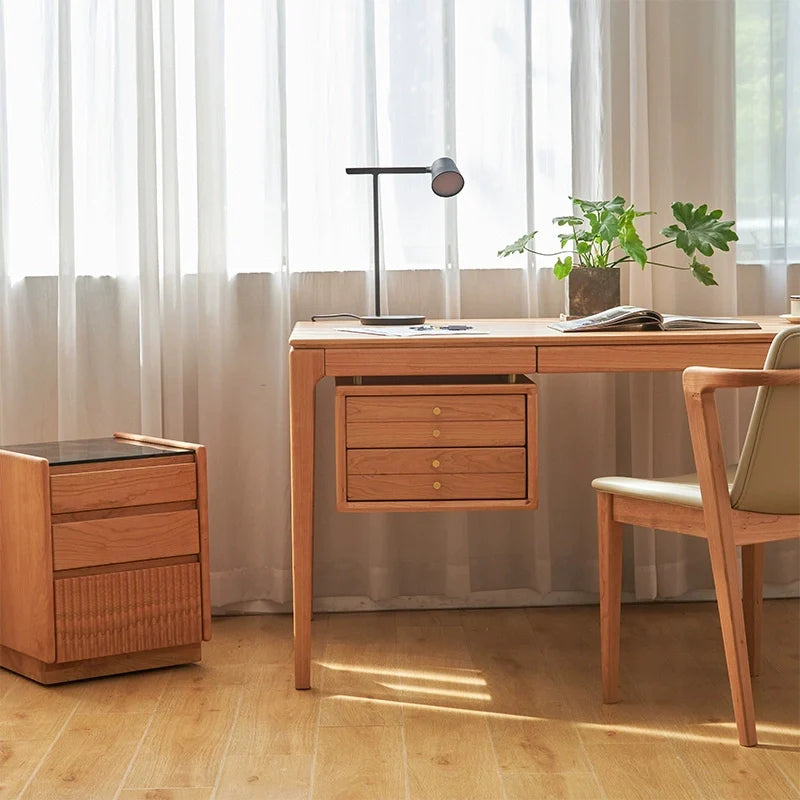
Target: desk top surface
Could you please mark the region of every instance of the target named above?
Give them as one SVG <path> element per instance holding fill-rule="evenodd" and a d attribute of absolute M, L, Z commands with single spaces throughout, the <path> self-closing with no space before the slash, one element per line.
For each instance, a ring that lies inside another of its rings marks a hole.
<path fill-rule="evenodd" d="M 561 346 L 625 344 L 729 343 L 768 342 L 789 324 L 777 316 L 753 316 L 747 318 L 758 322 L 762 329 L 669 331 L 647 330 L 566 333 L 547 327 L 557 319 L 492 319 L 458 320 L 459 324 L 473 325 L 474 332 L 445 335 L 387 336 L 369 333 L 366 325 L 364 333 L 345 331 L 341 329 L 357 327 L 358 323 L 339 321 L 297 322 L 289 339 L 290 346 L 296 348 L 325 348 L 438 347 L 460 345 L 474 346 L 525 345 L 556 347 Z M 444 325 L 453 320 L 429 320 L 427 324 Z"/>

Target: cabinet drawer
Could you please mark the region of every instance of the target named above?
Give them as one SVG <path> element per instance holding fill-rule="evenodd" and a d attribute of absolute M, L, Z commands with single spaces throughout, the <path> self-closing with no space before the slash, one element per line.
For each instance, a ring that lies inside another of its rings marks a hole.
<path fill-rule="evenodd" d="M 197 495 L 196 482 L 196 467 L 194 463 L 183 464 L 110 469 L 50 475 L 51 509 L 53 514 L 160 503 L 195 500 Z"/>
<path fill-rule="evenodd" d="M 526 497 L 527 490 L 525 473 L 504 473 L 500 474 L 448 474 L 439 476 L 423 475 L 352 475 L 348 477 L 347 500 L 354 501 L 434 500 L 522 499 Z"/>
<path fill-rule="evenodd" d="M 55 612 L 56 658 L 59 663 L 201 642 L 202 634 L 200 572 L 199 562 L 154 568 L 108 573 L 55 580 Z"/>
<path fill-rule="evenodd" d="M 199 532 L 197 510 L 180 511 L 53 524 L 53 570 L 60 570 L 194 554 L 199 552 Z"/>
<path fill-rule="evenodd" d="M 524 421 L 498 421 L 494 422 L 404 422 L 392 423 L 368 422 L 348 423 L 346 427 L 346 447 L 351 448 L 397 448 L 442 446 L 451 447 L 473 447 L 524 446 L 526 442 L 526 426 Z"/>
<path fill-rule="evenodd" d="M 348 397 L 346 411 L 348 422 L 409 421 L 470 421 L 525 420 L 525 398 L 518 395 L 425 395 L 421 396 L 371 397 Z"/>
<path fill-rule="evenodd" d="M 524 447 L 502 447 L 480 448 L 469 447 L 465 448 L 354 449 L 347 451 L 347 475 L 402 474 L 485 473 L 526 472 L 526 451 Z"/>

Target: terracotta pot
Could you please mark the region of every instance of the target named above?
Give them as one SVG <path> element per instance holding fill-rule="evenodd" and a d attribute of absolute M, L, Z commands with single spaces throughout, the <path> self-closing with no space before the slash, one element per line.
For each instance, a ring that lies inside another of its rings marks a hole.
<path fill-rule="evenodd" d="M 566 279 L 567 283 L 566 297 L 567 301 L 567 308 L 566 313 L 571 317 L 580 317 L 598 313 L 607 309 L 620 305 L 620 271 L 619 267 L 602 269 L 578 267 L 572 270 Z"/>

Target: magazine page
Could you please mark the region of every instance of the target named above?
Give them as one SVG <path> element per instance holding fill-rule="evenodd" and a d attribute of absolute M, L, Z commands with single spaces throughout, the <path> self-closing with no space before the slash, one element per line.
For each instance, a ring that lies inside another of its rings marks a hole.
<path fill-rule="evenodd" d="M 653 310 L 640 307 L 628 306 L 617 306 L 590 316 L 549 324 L 551 328 L 565 332 L 653 328 L 659 328 L 662 318 L 660 314 Z"/>
<path fill-rule="evenodd" d="M 704 317 L 664 314 L 662 326 L 663 330 L 704 330 L 727 329 L 760 329 L 760 325 L 754 321 L 739 318 L 719 317 Z"/>

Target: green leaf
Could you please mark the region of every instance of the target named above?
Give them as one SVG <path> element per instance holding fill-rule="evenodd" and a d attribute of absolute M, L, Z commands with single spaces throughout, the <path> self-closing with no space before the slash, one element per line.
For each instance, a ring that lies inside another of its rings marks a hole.
<path fill-rule="evenodd" d="M 508 245 L 496 254 L 500 257 L 505 257 L 513 253 L 521 253 L 528 249 L 524 246 L 535 237 L 537 231 L 532 232 L 524 235 L 513 243 Z"/>
<path fill-rule="evenodd" d="M 693 258 L 690 268 L 693 276 L 702 284 L 707 286 L 718 285 L 709 267 Z"/>
<path fill-rule="evenodd" d="M 615 215 L 606 211 L 601 214 L 599 219 L 599 223 L 596 230 L 596 237 L 602 241 L 609 243 L 613 242 L 615 238 L 619 235 L 620 231 L 619 221 Z"/>
<path fill-rule="evenodd" d="M 625 205 L 625 199 L 618 195 L 611 200 L 599 201 L 589 201 L 576 198 L 570 198 L 583 212 L 587 217 L 591 212 L 600 213 L 607 211 L 617 215 L 623 212 Z"/>
<path fill-rule="evenodd" d="M 620 225 L 619 236 L 619 242 L 622 249 L 632 260 L 640 265 L 644 269 L 647 259 L 647 252 L 642 241 L 637 232 L 633 223 L 632 219 L 627 219 Z"/>
<path fill-rule="evenodd" d="M 584 223 L 584 219 L 580 217 L 574 216 L 562 216 L 553 218 L 553 223 L 559 226 L 567 225 L 574 226 L 582 225 Z"/>
<path fill-rule="evenodd" d="M 565 278 L 571 272 L 573 264 L 573 260 L 571 256 L 567 256 L 565 259 L 559 258 L 555 263 L 553 269 L 556 278 L 560 280 Z"/>
<path fill-rule="evenodd" d="M 728 242 L 739 240 L 737 235 L 731 228 L 736 222 L 732 220 L 721 220 L 723 212 L 719 209 L 709 212 L 706 203 L 694 209 L 693 203 L 672 203 L 673 215 L 680 225 L 670 225 L 661 231 L 662 236 L 675 241 L 676 246 L 691 257 L 696 250 L 706 256 L 711 256 L 716 248 L 723 251 L 729 251 Z"/>

